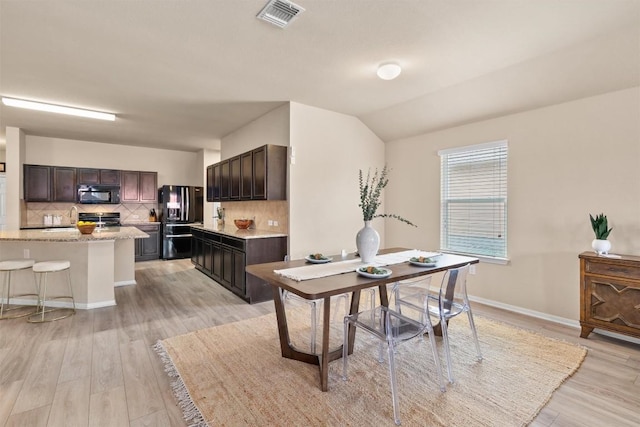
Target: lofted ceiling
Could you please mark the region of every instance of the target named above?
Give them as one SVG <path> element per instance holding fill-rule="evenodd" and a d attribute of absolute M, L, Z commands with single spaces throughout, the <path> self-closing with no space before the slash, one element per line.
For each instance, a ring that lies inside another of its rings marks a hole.
<path fill-rule="evenodd" d="M 0 0 L 0 91 L 3 95 L 117 113 L 116 122 L 104 122 L 0 106 L 0 144 L 4 142 L 5 126 L 21 127 L 27 134 L 110 143 L 193 151 L 219 148 L 219 139 L 284 103 L 297 102 L 358 117 L 385 142 L 443 128 L 640 85 L 640 0 L 296 0 L 305 11 L 284 30 L 255 18 L 267 0 Z M 392 60 L 404 67 L 397 80 L 383 81 L 374 75 L 378 64 Z"/>

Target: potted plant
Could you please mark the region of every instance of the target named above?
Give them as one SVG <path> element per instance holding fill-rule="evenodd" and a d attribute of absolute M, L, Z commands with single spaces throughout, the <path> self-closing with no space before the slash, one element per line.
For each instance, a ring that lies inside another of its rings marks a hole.
<path fill-rule="evenodd" d="M 359 170 L 360 206 L 363 214 L 364 226 L 357 234 L 356 239 L 356 243 L 357 249 L 362 261 L 366 263 L 372 262 L 379 249 L 379 235 L 375 229 L 371 227 L 371 221 L 375 218 L 393 218 L 412 226 L 416 227 L 416 225 L 401 216 L 394 214 L 376 213 L 381 203 L 380 199 L 382 191 L 388 184 L 388 167 L 385 165 L 380 173 L 376 169 L 372 177 L 370 168 L 364 181 L 363 177 L 363 171 Z"/>
<path fill-rule="evenodd" d="M 607 239 L 612 229 L 608 227 L 608 223 L 607 218 L 602 212 L 594 218 L 590 213 L 590 219 L 593 230 L 595 234 L 595 238 L 592 242 L 592 247 L 598 255 L 607 254 L 611 247 L 611 243 Z"/>

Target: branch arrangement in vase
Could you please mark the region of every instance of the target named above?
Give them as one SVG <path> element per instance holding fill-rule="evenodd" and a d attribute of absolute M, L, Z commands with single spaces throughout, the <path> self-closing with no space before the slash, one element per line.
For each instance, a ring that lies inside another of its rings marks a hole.
<path fill-rule="evenodd" d="M 377 210 L 380 205 L 380 201 L 381 193 L 388 183 L 388 167 L 385 165 L 380 173 L 376 169 L 372 177 L 370 168 L 367 173 L 366 180 L 363 179 L 363 172 L 359 169 L 360 204 L 358 205 L 362 208 L 363 218 L 364 221 L 370 221 L 375 218 L 379 217 L 384 218 L 393 218 L 412 226 L 418 227 L 410 221 L 396 214 L 378 214 Z"/>

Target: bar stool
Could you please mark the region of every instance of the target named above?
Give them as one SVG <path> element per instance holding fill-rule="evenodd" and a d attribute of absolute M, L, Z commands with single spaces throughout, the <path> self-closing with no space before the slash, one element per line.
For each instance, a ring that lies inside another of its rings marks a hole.
<path fill-rule="evenodd" d="M 76 310 L 71 283 L 70 266 L 70 261 L 66 260 L 58 260 L 54 261 L 36 262 L 32 268 L 38 279 L 37 284 L 40 295 L 40 306 L 38 311 L 27 318 L 27 321 L 33 323 L 39 323 L 60 320 L 75 314 Z M 57 273 L 67 271 L 67 280 L 69 291 L 69 295 L 64 295 L 47 298 L 47 277 L 49 273 Z M 46 303 L 56 299 L 70 299 L 72 303 L 73 308 L 62 307 L 52 308 L 47 308 Z M 45 314 L 60 311 L 66 312 L 60 316 L 45 319 Z"/>
<path fill-rule="evenodd" d="M 23 313 L 8 315 L 5 313 L 12 311 L 23 309 L 31 306 L 22 304 L 9 307 L 11 304 L 11 298 L 30 296 L 36 296 L 36 303 L 35 310 L 37 311 L 39 304 L 39 293 L 34 279 L 34 286 L 37 293 L 30 293 L 11 295 L 11 279 L 12 273 L 22 270 L 31 269 L 35 262 L 35 260 L 29 259 L 16 259 L 14 260 L 8 260 L 0 261 L 0 273 L 4 273 L 4 279 L 2 282 L 2 294 L 0 294 L 0 319 L 10 319 L 22 317 L 33 314 L 35 311 L 29 311 Z"/>

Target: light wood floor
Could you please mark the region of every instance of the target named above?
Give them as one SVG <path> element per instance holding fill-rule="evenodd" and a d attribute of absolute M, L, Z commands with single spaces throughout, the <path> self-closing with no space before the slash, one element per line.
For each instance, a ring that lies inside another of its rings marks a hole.
<path fill-rule="evenodd" d="M 152 261 L 135 264 L 137 285 L 117 288 L 116 293 L 117 306 L 83 311 L 67 319 L 47 324 L 28 324 L 24 319 L 0 320 L 0 426 L 186 426 L 170 390 L 169 380 L 152 346 L 158 340 L 195 330 L 273 312 L 273 302 L 248 305 L 192 268 L 189 260 Z M 640 346 L 595 334 L 588 339 L 579 339 L 579 330 L 476 304 L 474 312 L 520 327 L 537 331 L 547 336 L 581 344 L 590 350 L 580 370 L 559 388 L 532 424 L 536 426 L 640 426 Z"/>

